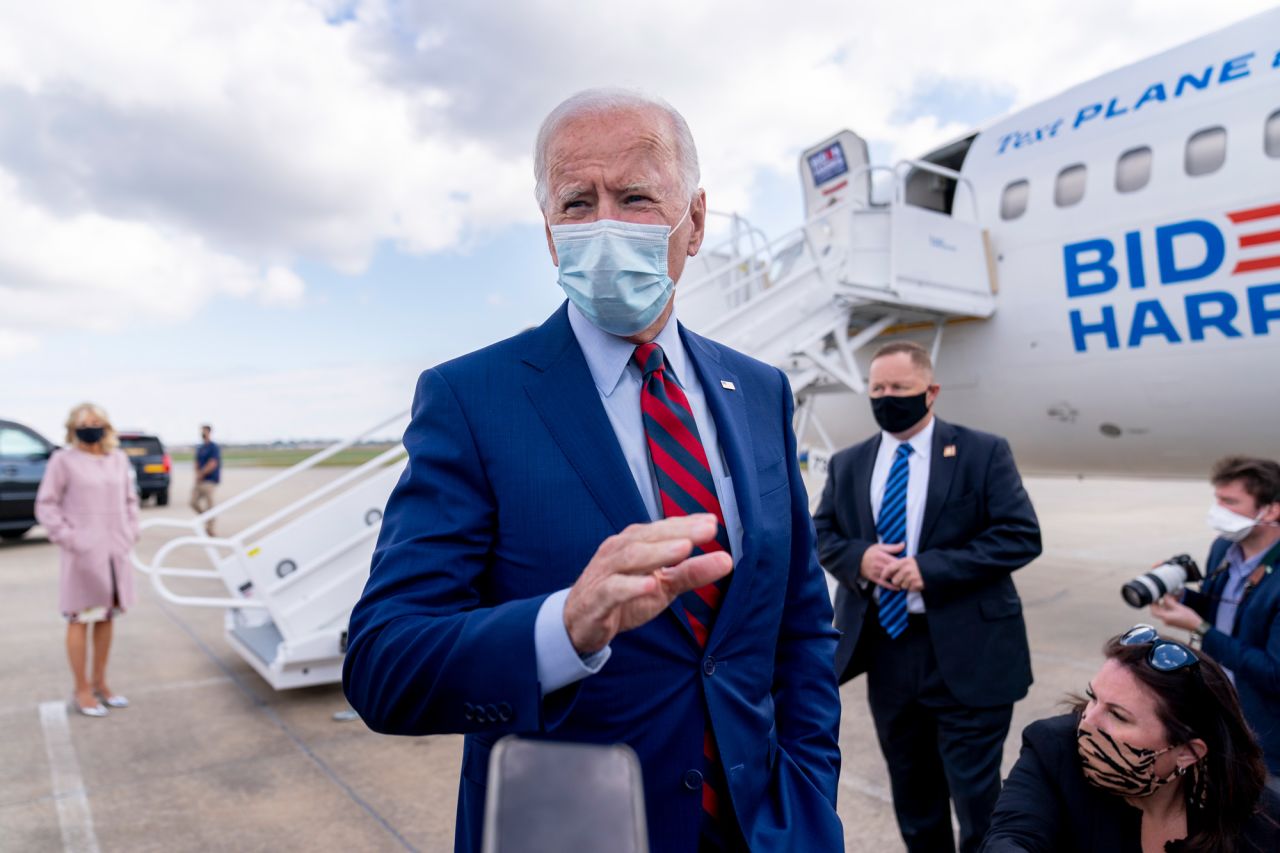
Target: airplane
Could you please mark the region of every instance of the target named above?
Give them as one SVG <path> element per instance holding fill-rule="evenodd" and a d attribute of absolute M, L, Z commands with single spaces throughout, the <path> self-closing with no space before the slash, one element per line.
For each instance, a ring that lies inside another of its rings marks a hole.
<path fill-rule="evenodd" d="M 870 165 L 865 141 L 847 129 L 802 152 L 799 164 L 807 218 L 796 230 L 770 241 L 737 216 L 726 216 L 726 240 L 699 253 L 676 286 L 681 318 L 690 328 L 786 370 L 797 398 L 796 432 L 806 451 L 811 490 L 831 452 L 874 432 L 863 378 L 870 350 L 889 339 L 911 337 L 930 345 L 943 391 L 937 407 L 944 418 L 1006 435 L 1024 472 L 1204 477 L 1214 458 L 1230 452 L 1276 456 L 1275 368 L 1280 357 L 1280 8 L 1077 86 L 896 166 Z M 350 611 L 364 586 L 384 504 L 406 460 L 398 446 L 225 539 L 206 535 L 204 522 L 257 498 L 357 441 L 408 422 L 402 412 L 193 519 L 155 519 L 143 525 L 182 533 L 133 561 L 168 602 L 224 609 L 228 642 L 276 689 L 339 681 Z M 212 580 L 223 588 L 219 595 L 196 595 L 169 585 Z M 214 568 L 181 566 L 183 549 L 203 551 Z"/>
<path fill-rule="evenodd" d="M 1268 375 L 1280 361 L 1280 9 L 1274 9 L 1035 103 L 894 168 L 869 166 L 865 141 L 847 130 L 805 151 L 799 160 L 808 220 L 793 233 L 766 242 L 735 216 L 727 243 L 702 253 L 700 278 L 687 273 L 677 289 L 681 320 L 694 330 L 787 369 L 799 402 L 798 439 L 823 455 L 876 432 L 867 402 L 858 398 L 870 353 L 889 339 L 912 338 L 934 348 L 941 417 L 1008 437 L 1021 469 L 1037 473 L 1205 477 L 1214 459 L 1229 453 L 1276 456 L 1280 404 Z"/>

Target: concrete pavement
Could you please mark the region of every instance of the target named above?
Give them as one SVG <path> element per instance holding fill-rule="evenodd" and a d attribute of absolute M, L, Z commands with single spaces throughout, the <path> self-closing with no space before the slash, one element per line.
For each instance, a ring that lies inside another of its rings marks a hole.
<path fill-rule="evenodd" d="M 70 691 L 57 598 L 58 553 L 37 528 L 20 543 L 0 545 L 0 728 L 0 851 L 89 850 L 116 851 L 449 850 L 451 845 L 461 741 L 460 737 L 394 738 L 372 734 L 359 722 L 334 722 L 333 714 L 346 708 L 339 686 L 273 692 L 223 641 L 221 611 L 180 607 L 164 602 L 139 575 L 139 605 L 118 622 L 109 681 L 134 704 L 101 720 L 58 715 Z M 1037 684 L 1016 709 L 1005 768 L 1016 758 L 1021 727 L 1034 719 L 1059 712 L 1065 693 L 1080 690 L 1098 667 L 1103 639 L 1149 617 L 1124 605 L 1119 585 L 1155 562 L 1185 550 L 1201 561 L 1211 537 L 1202 520 L 1211 495 L 1205 482 L 1027 479 L 1044 529 L 1046 555 L 1016 576 L 1029 624 Z M 888 801 L 888 784 L 859 679 L 843 687 L 843 764 L 839 803 L 849 850 L 902 850 Z M 341 472 L 329 469 L 310 472 L 273 499 L 251 503 L 228 515 L 223 530 L 235 530 Z M 144 508 L 144 518 L 191 515 L 184 505 L 191 473 L 175 471 L 173 506 Z M 279 472 L 265 469 L 228 469 L 221 499 Z"/>

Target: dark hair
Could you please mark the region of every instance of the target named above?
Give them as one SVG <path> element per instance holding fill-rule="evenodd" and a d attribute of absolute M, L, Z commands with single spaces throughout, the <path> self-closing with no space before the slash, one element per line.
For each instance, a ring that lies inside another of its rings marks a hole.
<path fill-rule="evenodd" d="M 874 354 L 871 360 L 873 362 L 882 357 L 897 354 L 906 354 L 916 367 L 931 373 L 933 369 L 932 361 L 928 349 L 913 341 L 896 341 L 882 345 Z"/>
<path fill-rule="evenodd" d="M 1219 486 L 1236 481 L 1240 481 L 1244 489 L 1256 502 L 1259 507 L 1269 504 L 1280 502 L 1280 464 L 1272 460 L 1241 456 L 1229 456 L 1216 461 L 1210 477 L 1212 485 Z"/>
<path fill-rule="evenodd" d="M 1199 664 L 1169 672 L 1158 671 L 1146 662 L 1152 644 L 1122 645 L 1118 635 L 1104 644 L 1104 655 L 1123 666 L 1155 696 L 1157 715 L 1166 732 L 1170 744 L 1179 745 L 1199 737 L 1206 745 L 1207 753 L 1198 766 L 1204 798 L 1196 802 L 1189 775 L 1183 785 L 1188 811 L 1198 809 L 1199 831 L 1189 837 L 1180 849 L 1192 853 L 1233 853 L 1239 849 L 1244 828 L 1257 811 L 1268 774 L 1262 752 L 1243 715 L 1234 687 L 1218 664 L 1198 650 Z M 1085 701 L 1076 699 L 1075 710 L 1082 714 Z"/>
<path fill-rule="evenodd" d="M 206 430 L 210 432 L 212 432 L 213 429 L 211 425 L 207 424 L 202 424 L 201 427 L 201 431 Z"/>

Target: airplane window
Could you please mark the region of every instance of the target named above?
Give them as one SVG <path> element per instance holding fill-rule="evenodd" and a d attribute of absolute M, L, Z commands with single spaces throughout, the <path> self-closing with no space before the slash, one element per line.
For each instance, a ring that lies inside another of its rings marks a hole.
<path fill-rule="evenodd" d="M 1280 158 L 1280 109 L 1270 115 L 1266 123 L 1264 145 L 1267 156 L 1274 158 Z"/>
<path fill-rule="evenodd" d="M 1151 148 L 1144 146 L 1125 151 L 1117 162 L 1115 185 L 1118 192 L 1124 193 L 1137 191 L 1146 186 L 1150 179 L 1152 163 L 1152 152 Z"/>
<path fill-rule="evenodd" d="M 1009 183 L 1004 189 L 1001 200 L 1000 215 L 1003 220 L 1011 220 L 1020 217 L 1025 211 L 1027 207 L 1029 194 L 1029 183 L 1025 180 L 1020 180 Z"/>
<path fill-rule="evenodd" d="M 1086 167 L 1082 164 L 1075 164 L 1065 168 L 1059 172 L 1055 185 L 1054 198 L 1055 205 L 1059 207 L 1067 207 L 1077 203 L 1084 197 L 1086 182 Z"/>
<path fill-rule="evenodd" d="M 1209 174 L 1218 170 L 1224 164 L 1226 153 L 1226 141 L 1227 137 L 1225 129 L 1219 126 L 1198 131 L 1188 139 L 1185 151 L 1185 170 L 1187 175 L 1194 176 Z"/>

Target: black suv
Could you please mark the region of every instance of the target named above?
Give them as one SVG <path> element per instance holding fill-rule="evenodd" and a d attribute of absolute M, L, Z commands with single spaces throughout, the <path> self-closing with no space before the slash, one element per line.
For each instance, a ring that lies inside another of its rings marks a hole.
<path fill-rule="evenodd" d="M 15 422 L 0 419 L 0 539 L 15 540 L 23 536 L 36 522 L 34 510 L 36 494 L 48 461 L 56 447 L 33 430 Z"/>
<path fill-rule="evenodd" d="M 133 432 L 118 433 L 120 446 L 134 466 L 140 501 L 145 501 L 148 497 L 155 496 L 157 506 L 166 506 L 169 500 L 171 460 L 160 439 L 156 436 Z"/>

